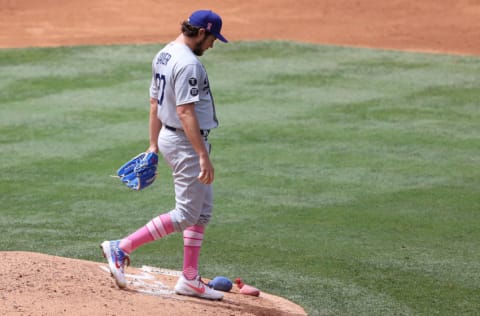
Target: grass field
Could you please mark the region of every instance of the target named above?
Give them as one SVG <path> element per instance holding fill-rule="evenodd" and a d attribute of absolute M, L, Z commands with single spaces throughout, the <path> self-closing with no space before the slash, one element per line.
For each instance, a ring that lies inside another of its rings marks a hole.
<path fill-rule="evenodd" d="M 201 58 L 208 69 L 221 126 L 210 135 L 216 172 L 215 193 L 215 215 L 205 237 L 200 270 L 205 277 L 220 275 L 239 277 L 262 290 L 283 296 L 303 306 L 310 315 L 478 315 L 480 310 L 480 63 L 479 57 L 445 56 L 276 42 L 217 44 L 216 48 Z M 170 171 L 162 163 L 156 184 L 142 192 L 130 192 L 111 176 L 124 161 L 148 147 L 148 92 L 151 60 L 161 45 L 0 50 L 0 250 L 24 250 L 103 262 L 98 246 L 101 241 L 123 237 L 174 205 Z M 132 257 L 133 266 L 150 265 L 180 270 L 182 261 L 182 238 L 177 234 L 137 250 Z"/>

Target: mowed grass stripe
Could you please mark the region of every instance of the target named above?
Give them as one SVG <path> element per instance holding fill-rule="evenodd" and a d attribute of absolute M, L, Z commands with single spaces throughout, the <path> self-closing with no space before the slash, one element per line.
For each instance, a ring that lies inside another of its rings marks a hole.
<path fill-rule="evenodd" d="M 242 278 L 265 291 L 284 296 L 304 306 L 310 315 L 476 315 L 480 309 L 479 220 L 480 154 L 479 57 L 448 56 L 346 48 L 283 42 L 241 42 L 217 46 L 202 58 L 208 70 L 221 124 L 210 136 L 216 170 L 215 213 L 202 251 L 201 266 L 203 276 L 225 275 Z M 102 240 L 122 237 L 174 206 L 170 170 L 162 164 L 156 185 L 140 193 L 130 192 L 111 176 L 124 161 L 148 147 L 148 91 L 151 59 L 162 45 L 144 45 L 0 50 L 0 169 L 2 250 L 28 250 L 101 262 L 97 247 Z M 182 261 L 181 236 L 175 235 L 137 250 L 132 257 L 133 264 L 179 269 Z"/>

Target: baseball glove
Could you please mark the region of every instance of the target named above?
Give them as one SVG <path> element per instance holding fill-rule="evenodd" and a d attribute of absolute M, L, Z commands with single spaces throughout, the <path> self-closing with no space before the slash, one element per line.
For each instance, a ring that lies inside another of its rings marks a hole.
<path fill-rule="evenodd" d="M 143 189 L 151 185 L 155 180 L 157 175 L 158 157 L 157 153 L 149 152 L 145 152 L 138 155 L 127 162 L 118 169 L 117 174 L 121 181 L 130 188 L 138 191 Z"/>

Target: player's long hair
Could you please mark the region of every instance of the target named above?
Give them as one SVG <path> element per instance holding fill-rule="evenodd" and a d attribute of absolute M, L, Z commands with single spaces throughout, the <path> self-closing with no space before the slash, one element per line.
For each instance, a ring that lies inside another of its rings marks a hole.
<path fill-rule="evenodd" d="M 188 21 L 184 21 L 181 25 L 181 31 L 185 36 L 190 37 L 196 37 L 201 27 L 194 26 L 189 23 Z M 210 32 L 206 30 L 206 34 L 207 36 L 211 34 Z"/>

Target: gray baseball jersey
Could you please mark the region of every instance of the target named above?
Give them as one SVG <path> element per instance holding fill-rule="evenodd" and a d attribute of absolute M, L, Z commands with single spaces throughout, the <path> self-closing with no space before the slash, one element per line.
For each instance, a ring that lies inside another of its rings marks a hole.
<path fill-rule="evenodd" d="M 218 127 L 218 122 L 215 111 L 214 100 L 210 90 L 208 78 L 205 68 L 198 58 L 190 49 L 189 47 L 183 44 L 172 42 L 164 47 L 154 58 L 152 64 L 152 78 L 150 88 L 150 97 L 158 100 L 158 117 L 164 124 L 175 128 L 182 129 L 182 126 L 176 112 L 176 107 L 182 105 L 190 103 L 195 103 L 195 110 L 199 125 L 201 130 L 208 130 Z"/>

